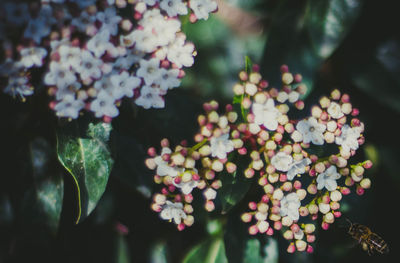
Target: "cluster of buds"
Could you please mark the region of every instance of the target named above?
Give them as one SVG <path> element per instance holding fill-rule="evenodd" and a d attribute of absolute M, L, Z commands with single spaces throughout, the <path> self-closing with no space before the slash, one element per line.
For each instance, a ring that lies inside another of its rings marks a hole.
<path fill-rule="evenodd" d="M 49 94 L 55 99 L 49 104 L 58 116 L 73 119 L 77 118 L 82 110 L 93 112 L 96 117 L 108 121 L 119 114 L 118 106 L 123 98 L 131 98 L 137 105 L 146 109 L 153 108 L 164 108 L 164 96 L 168 90 L 179 86 L 181 78 L 185 75 L 183 68 L 192 66 L 196 52 L 193 44 L 187 41 L 185 35 L 181 30 L 181 23 L 179 17 L 190 13 L 189 20 L 195 22 L 199 19 L 208 19 L 209 13 L 218 10 L 215 0 L 55 0 L 13 1 L 1 2 L 0 17 L 0 87 L 5 93 L 23 98 L 34 93 L 33 85 L 48 86 Z M 34 79 L 32 73 L 43 75 L 43 78 Z"/>
<path fill-rule="evenodd" d="M 186 142 L 183 142 L 172 151 L 169 147 L 169 142 L 166 138 L 161 141 L 161 152 L 158 156 L 154 147 L 147 150 L 150 157 L 146 161 L 147 167 L 156 171 L 154 181 L 158 184 L 163 184 L 161 192 L 154 195 L 152 207 L 153 211 L 160 212 L 161 219 L 170 220 L 173 218 L 179 230 L 183 230 L 185 226 L 192 226 L 194 218 L 190 215 L 193 211 L 191 204 L 193 199 L 192 190 L 197 189 L 202 191 L 205 202 L 204 206 L 206 210 L 210 212 L 215 209 L 215 205 L 214 201 L 217 195 L 217 190 L 222 186 L 220 175 L 225 172 L 229 174 L 235 173 L 237 169 L 236 164 L 228 160 L 228 155 L 234 153 L 243 153 L 243 142 L 235 124 L 238 118 L 238 114 L 234 111 L 231 105 L 226 106 L 226 110 L 225 114 L 218 114 L 218 104 L 215 100 L 208 103 L 204 103 L 204 108 L 207 114 L 198 116 L 198 120 L 200 127 L 200 131 L 194 138 L 197 144 L 190 148 L 186 146 Z"/>
<path fill-rule="evenodd" d="M 282 87 L 278 88 L 269 87 L 268 82 L 262 79 L 257 66 L 253 66 L 251 70 L 240 72 L 238 83 L 233 86 L 234 97 L 234 106 L 228 104 L 225 115 L 218 115 L 218 103 L 214 101 L 204 105 L 205 114 L 198 117 L 200 132 L 193 137 L 198 144 L 191 148 L 178 147 L 173 154 L 163 148 L 161 156 L 156 156 L 154 147 L 150 151 L 151 158 L 147 160 L 148 168 L 157 169 L 156 182 L 166 184 L 161 193 L 154 196 L 153 210 L 160 212 L 162 219 L 169 219 L 181 216 L 186 217 L 187 211 L 193 208 L 185 209 L 187 201 L 192 201 L 192 196 L 171 195 L 177 184 L 172 178 L 179 176 L 184 177 L 187 169 L 200 181 L 193 186 L 203 190 L 206 198 L 206 209 L 212 212 L 214 205 L 211 200 L 216 197 L 218 188 L 221 187 L 221 177 L 235 172 L 242 163 L 241 157 L 249 156 L 250 162 L 239 174 L 249 179 L 256 178 L 262 193 L 260 202 L 249 202 L 249 210 L 241 215 L 242 221 L 250 224 L 248 230 L 250 235 L 261 234 L 272 235 L 276 231 L 281 231 L 285 239 L 289 241 L 288 252 L 302 251 L 313 252 L 312 244 L 315 240 L 316 219 L 322 217 L 322 228 L 326 229 L 341 215 L 340 205 L 343 195 L 348 195 L 354 187 L 357 194 L 363 194 L 365 189 L 369 188 L 371 183 L 369 179 L 364 177 L 364 171 L 373 165 L 369 160 L 354 164 L 349 163 L 363 141 L 364 124 L 357 118 L 359 111 L 350 104 L 349 95 L 333 90 L 329 97 L 320 98 L 319 105 L 312 107 L 310 116 L 299 120 L 290 119 L 290 110 L 304 110 L 304 103 L 300 98 L 306 91 L 306 86 L 301 83 L 302 75 L 290 73 L 288 67 L 284 65 L 281 69 L 282 75 Z M 160 159 L 166 161 L 162 164 L 174 171 L 175 175 L 168 179 L 160 177 L 167 168 L 160 169 Z M 187 156 L 199 162 L 192 162 L 189 168 L 184 167 Z M 180 156 L 180 167 L 172 157 L 176 154 Z M 173 204 L 175 216 L 169 215 Z M 174 198 L 175 203 L 171 202 L 168 198 Z M 239 108 L 235 112 L 235 103 Z M 178 225 L 179 230 L 184 228 Z M 191 217 L 190 224 L 194 222 Z"/>

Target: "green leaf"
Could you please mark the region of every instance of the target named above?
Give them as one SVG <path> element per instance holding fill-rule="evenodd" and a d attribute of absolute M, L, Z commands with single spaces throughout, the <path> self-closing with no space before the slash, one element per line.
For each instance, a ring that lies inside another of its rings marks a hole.
<path fill-rule="evenodd" d="M 330 1 L 310 0 L 307 2 L 306 13 L 306 27 L 310 35 L 313 48 L 316 54 L 322 59 L 328 58 L 340 44 L 351 28 L 357 18 L 362 6 L 362 1 L 358 0 L 336 0 Z"/>
<path fill-rule="evenodd" d="M 243 263 L 277 263 L 278 261 L 278 249 L 277 242 L 274 238 L 269 238 L 268 242 L 269 243 L 263 246 L 262 246 L 259 240 L 255 239 L 248 239 L 246 243 Z"/>
<path fill-rule="evenodd" d="M 82 122 L 74 121 L 57 130 L 57 150 L 58 158 L 61 163 L 71 175 L 75 183 L 78 199 L 78 214 L 76 219 L 76 223 L 80 222 L 85 218 L 93 211 L 104 192 L 106 188 L 108 180 L 113 164 L 113 160 L 107 145 L 111 129 L 111 125 L 106 123 L 100 123 L 96 124 L 90 123 L 86 126 Z"/>
<path fill-rule="evenodd" d="M 30 144 L 30 151 L 33 179 L 34 177 L 34 184 L 29 188 L 24 197 L 22 208 L 22 220 L 25 225 L 29 225 L 33 224 L 37 226 L 39 225 L 43 226 L 49 230 L 54 234 L 57 232 L 59 224 L 63 202 L 64 186 L 62 175 L 58 169 L 54 165 L 56 158 L 55 153 L 51 146 L 44 138 L 38 137 L 33 140 Z"/>
<path fill-rule="evenodd" d="M 253 64 L 251 60 L 248 56 L 245 56 L 245 70 L 247 74 L 250 74 L 252 72 Z"/>
<path fill-rule="evenodd" d="M 239 201 L 241 201 L 248 191 L 252 183 L 252 180 L 248 179 L 243 175 L 244 169 L 247 163 L 246 160 L 241 160 L 237 162 L 233 161 L 238 165 L 236 171 L 232 174 L 227 173 L 223 173 L 219 178 L 222 182 L 222 186 L 218 192 L 217 199 L 220 203 L 222 207 L 221 213 L 224 214 L 234 207 Z"/>
<path fill-rule="evenodd" d="M 126 240 L 124 236 L 122 235 L 118 235 L 117 240 L 117 248 L 116 263 L 127 263 L 131 262 L 130 257 L 129 248 Z"/>
<path fill-rule="evenodd" d="M 352 1 L 344 0 L 321 1 L 317 0 L 299 1 L 294 1 L 286 0 L 281 2 L 274 14 L 270 31 L 264 53 L 263 64 L 261 68 L 264 74 L 273 86 L 279 87 L 281 83 L 279 67 L 283 64 L 287 64 L 293 73 L 300 73 L 303 77 L 303 81 L 308 87 L 308 94 L 312 91 L 315 75 L 325 59 L 332 55 L 348 33 L 355 21 L 361 8 L 361 0 L 356 0 Z"/>
<path fill-rule="evenodd" d="M 186 256 L 183 261 L 183 263 L 227 263 L 228 261 L 225 254 L 225 248 L 223 240 L 221 237 L 213 237 L 201 243 L 193 248 Z"/>
<path fill-rule="evenodd" d="M 167 246 L 166 242 L 162 241 L 160 241 L 158 242 L 152 246 L 150 254 L 150 262 L 155 263 L 166 263 L 168 262 L 167 257 Z"/>

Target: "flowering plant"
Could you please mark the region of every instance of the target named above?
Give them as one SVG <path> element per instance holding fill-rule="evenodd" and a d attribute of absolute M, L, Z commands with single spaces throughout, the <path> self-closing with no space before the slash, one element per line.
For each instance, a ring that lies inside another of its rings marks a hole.
<path fill-rule="evenodd" d="M 281 67 L 282 85 L 279 89 L 269 86 L 268 82 L 262 79 L 257 65 L 251 66 L 248 60 L 247 70 L 239 73 L 239 82 L 233 86 L 235 97 L 232 105 L 227 105 L 224 113 L 218 113 L 219 105 L 215 100 L 203 105 L 206 114 L 197 116 L 200 130 L 194 137 L 195 146 L 189 147 L 185 141 L 173 148 L 167 139 L 161 141 L 162 152 L 158 155 L 154 147 L 147 150 L 150 157 L 146 162 L 147 166 L 155 171 L 154 181 L 162 186 L 161 192 L 154 195 L 152 209 L 160 214 L 162 219 L 174 222 L 180 231 L 194 223 L 193 208 L 194 190 L 199 189 L 203 193 L 205 209 L 210 212 L 216 209 L 216 203 L 221 205 L 224 213 L 228 200 L 231 206 L 240 201 L 250 188 L 241 188 L 242 195 L 234 199 L 224 193 L 225 183 L 238 177 L 243 177 L 249 180 L 255 178 L 261 190 L 257 200 L 248 203 L 249 211 L 242 214 L 242 221 L 250 224 L 248 231 L 250 235 L 261 234 L 271 235 L 276 231 L 281 231 L 285 239 L 290 240 L 287 252 L 302 251 L 313 252 L 312 244 L 315 240 L 316 219 L 322 217 L 321 227 L 326 230 L 341 214 L 340 205 L 343 195 L 348 195 L 353 187 L 359 196 L 372 185 L 370 179 L 364 177 L 364 171 L 372 166 L 372 161 L 353 162 L 356 152 L 364 142 L 364 124 L 358 119 L 359 111 L 351 104 L 349 96 L 336 89 L 330 95 L 321 98 L 318 105 L 312 107 L 310 116 L 299 119 L 291 118 L 293 110 L 302 110 L 306 107 L 300 96 L 306 92 L 306 86 L 301 83 L 302 75 L 290 73 L 286 65 Z"/>
<path fill-rule="evenodd" d="M 186 40 L 186 36 L 181 30 L 181 16 L 189 14 L 189 21 L 194 22 L 200 19 L 208 19 L 210 12 L 216 11 L 217 5 L 215 1 L 184 0 L 83 0 L 38 0 L 30 2 L 18 1 L 7 1 L 4 5 L 4 25 L 13 28 L 8 32 L 0 33 L 0 43 L 3 43 L 0 53 L 4 54 L 0 59 L 0 77 L 3 84 L 0 86 L 5 93 L 23 98 L 34 94 L 34 86 L 46 86 L 53 99 L 49 106 L 61 117 L 76 119 L 82 110 L 93 112 L 96 117 L 108 122 L 119 114 L 118 106 L 123 98 L 131 98 L 137 105 L 147 109 L 164 107 L 164 97 L 168 90 L 178 87 L 181 79 L 185 74 L 183 69 L 193 65 L 196 52 L 193 44 Z M 39 70 L 43 74 L 43 78 L 30 78 L 34 71 L 36 77 Z"/>

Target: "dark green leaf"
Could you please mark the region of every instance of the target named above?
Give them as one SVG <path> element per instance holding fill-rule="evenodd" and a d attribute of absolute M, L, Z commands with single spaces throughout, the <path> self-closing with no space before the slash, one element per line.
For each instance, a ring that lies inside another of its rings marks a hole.
<path fill-rule="evenodd" d="M 116 263 L 127 263 L 131 262 L 130 258 L 129 249 L 127 242 L 124 236 L 123 235 L 119 235 L 117 238 L 117 250 Z"/>
<path fill-rule="evenodd" d="M 244 166 L 245 168 L 248 161 L 240 159 L 240 161 L 236 162 L 237 166 L 236 170 L 233 174 L 225 173 L 222 174 L 219 179 L 220 179 L 222 183 L 222 187 L 218 191 L 217 199 L 220 203 L 222 207 L 221 213 L 224 214 L 228 212 L 232 208 L 244 197 L 250 188 L 251 184 L 252 184 L 252 180 L 245 178 L 243 174 L 244 170 Z M 238 160 L 240 158 L 235 158 Z"/>
<path fill-rule="evenodd" d="M 328 58 L 334 51 L 342 41 L 349 31 L 357 18 L 362 6 L 362 1 L 358 0 L 336 0 L 330 1 L 310 0 L 307 1 L 305 25 L 311 37 L 312 45 L 317 56 L 319 56 L 322 60 Z"/>
<path fill-rule="evenodd" d="M 28 225 L 32 224 L 44 226 L 54 234 L 57 232 L 59 224 L 63 202 L 64 188 L 62 175 L 58 169 L 54 166 L 54 162 L 56 159 L 55 153 L 48 142 L 43 138 L 38 137 L 34 139 L 30 144 L 30 152 L 32 169 L 32 173 L 34 180 L 34 185 L 25 193 L 22 209 L 23 224 Z"/>
<path fill-rule="evenodd" d="M 183 261 L 185 263 L 227 263 L 228 261 L 225 254 L 225 248 L 224 243 L 222 238 L 218 237 L 213 237 L 201 243 L 192 249 L 186 256 Z"/>
<path fill-rule="evenodd" d="M 77 189 L 78 201 L 78 215 L 75 223 L 80 222 L 90 214 L 96 206 L 105 190 L 112 167 L 113 161 L 107 146 L 111 129 L 111 125 L 106 123 L 100 123 L 96 124 L 90 123 L 86 126 L 75 121 L 58 130 L 57 137 L 57 151 L 58 157 L 61 163 L 72 176 Z"/>
<path fill-rule="evenodd" d="M 159 263 L 166 263 L 168 262 L 167 257 L 167 246 L 166 242 L 160 241 L 162 242 L 158 242 L 152 246 L 150 254 L 150 262 Z"/>
<path fill-rule="evenodd" d="M 303 81 L 308 87 L 308 93 L 312 90 L 314 77 L 318 69 L 324 60 L 330 56 L 340 44 L 352 26 L 360 11 L 361 1 L 336 0 L 328 1 L 309 0 L 307 1 L 292 1 L 289 0 L 281 2 L 274 15 L 265 50 L 263 61 L 262 69 L 269 81 L 275 86 L 281 86 L 279 67 L 283 64 L 287 64 L 293 73 L 300 73 L 303 77 Z"/>

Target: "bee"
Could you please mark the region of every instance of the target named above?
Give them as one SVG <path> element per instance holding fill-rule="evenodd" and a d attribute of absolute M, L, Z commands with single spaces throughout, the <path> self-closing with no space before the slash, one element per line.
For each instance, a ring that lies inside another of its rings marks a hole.
<path fill-rule="evenodd" d="M 372 255 L 375 251 L 381 254 L 385 254 L 389 252 L 389 248 L 387 243 L 378 235 L 370 230 L 367 226 L 356 223 L 352 223 L 350 220 L 346 219 L 350 224 L 350 229 L 349 227 L 348 233 L 353 239 L 357 240 L 359 244 L 361 244 L 362 249 L 366 251 L 367 251 L 368 255 Z"/>

